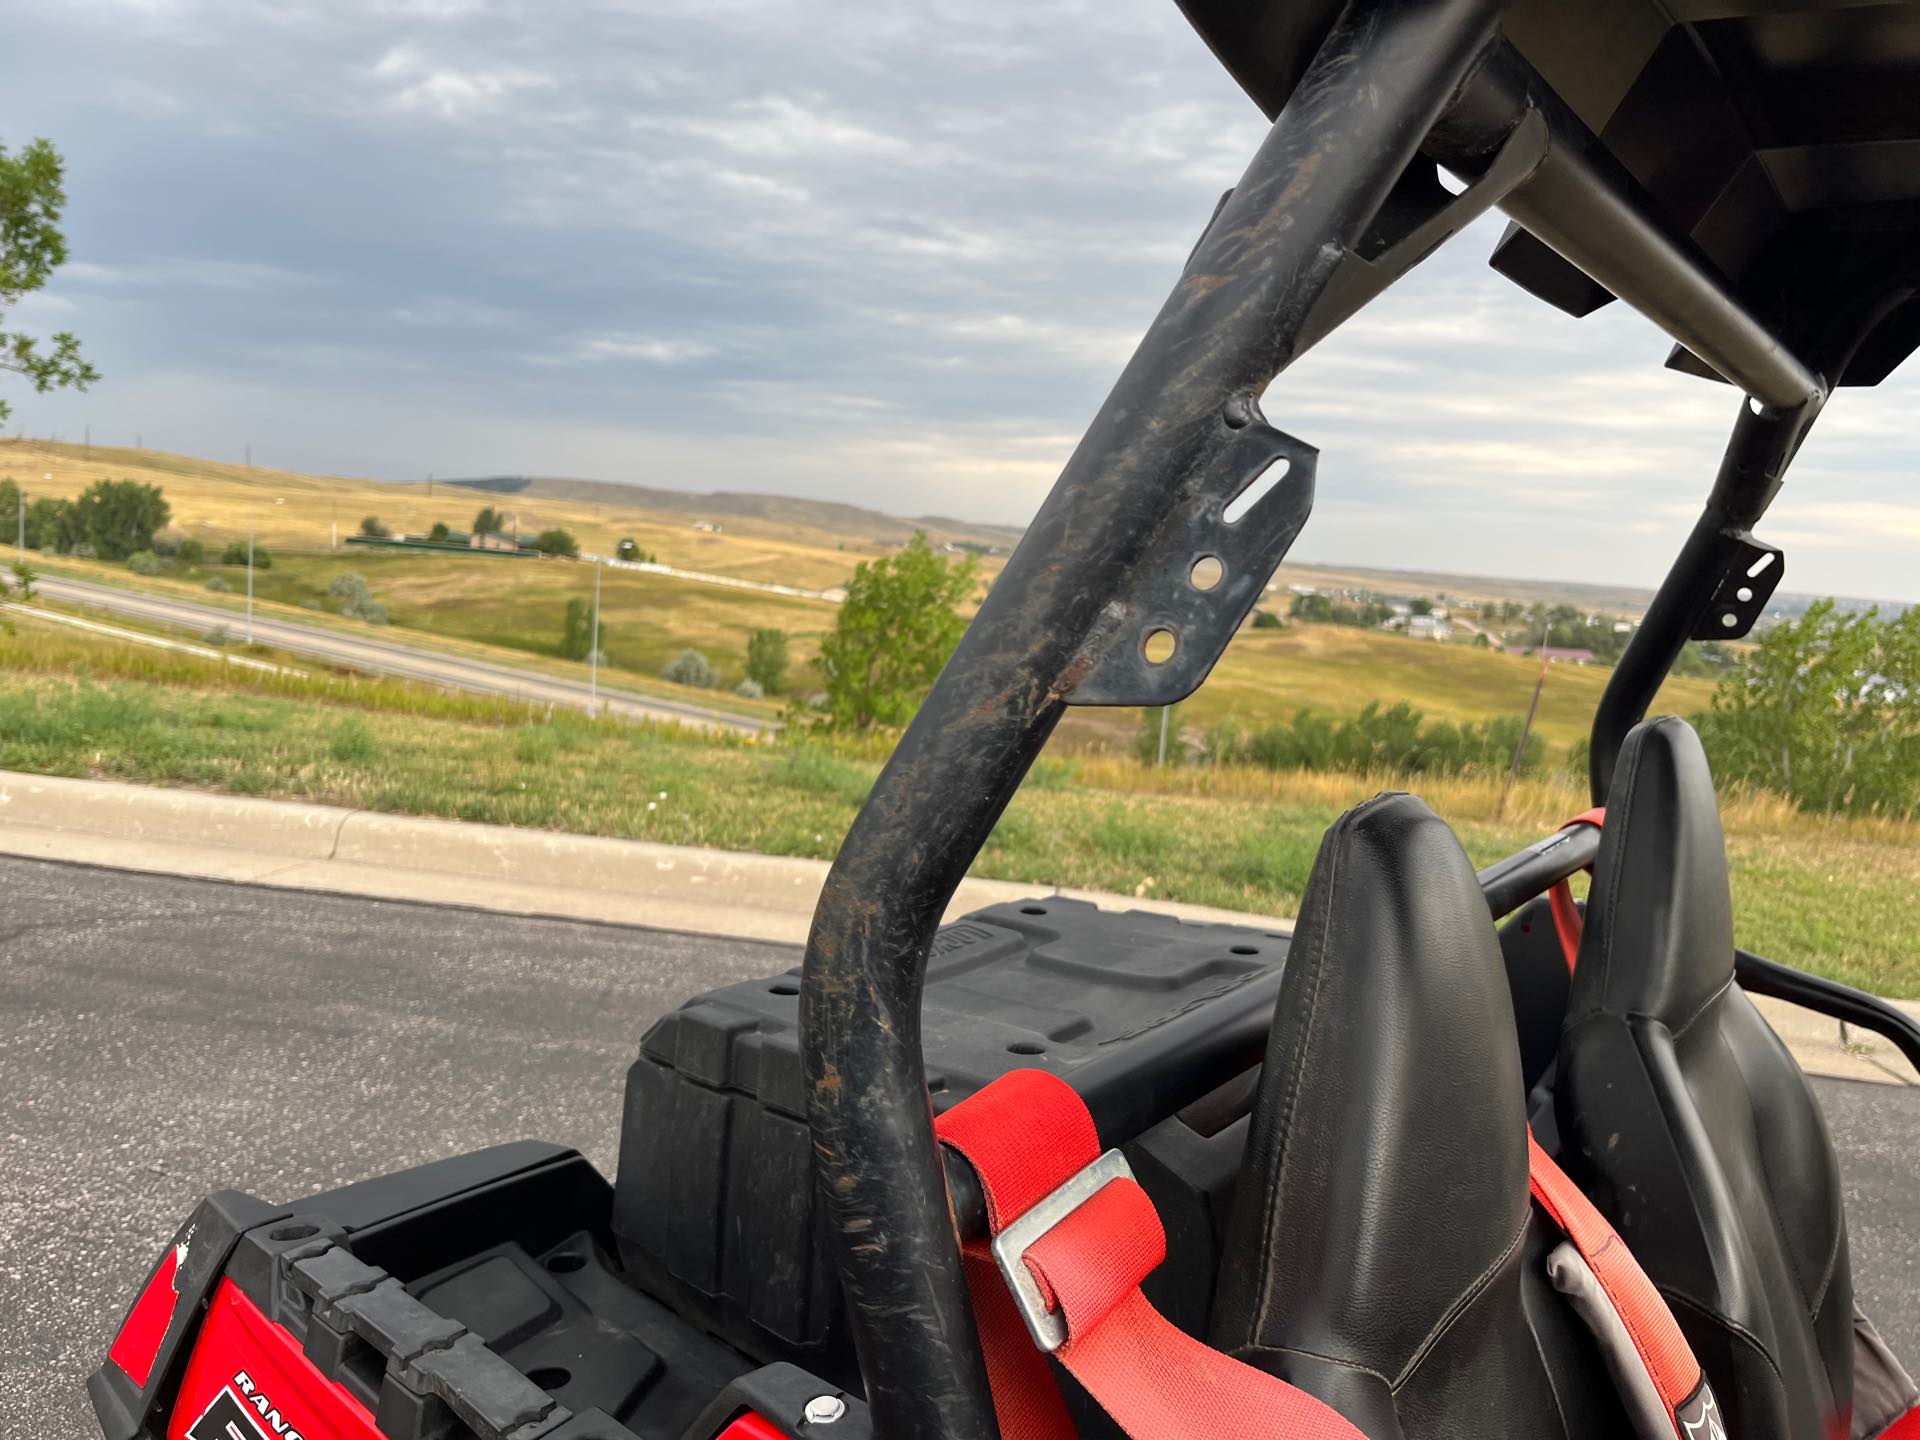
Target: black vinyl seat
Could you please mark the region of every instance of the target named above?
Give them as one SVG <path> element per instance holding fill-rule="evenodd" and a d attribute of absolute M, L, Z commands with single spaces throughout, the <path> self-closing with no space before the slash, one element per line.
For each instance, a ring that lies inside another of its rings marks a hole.
<path fill-rule="evenodd" d="M 1621 1438 L 1631 1429 L 1585 1330 L 1545 1278 L 1545 1254 L 1560 1239 L 1529 1205 L 1525 1103 L 1513 1013 L 1498 942 L 1473 870 L 1452 832 L 1417 798 L 1384 795 L 1345 815 L 1327 834 L 1303 897 L 1251 1121 L 1248 1148 L 1229 1228 L 1211 1334 L 1212 1343 L 1326 1400 L 1374 1440 L 1455 1440 L 1470 1435 Z"/>
<path fill-rule="evenodd" d="M 1729 1434 L 1744 1440 L 1818 1440 L 1849 1434 L 1854 1364 L 1853 1307 L 1840 1174 L 1817 1100 L 1792 1056 L 1733 979 L 1734 939 L 1725 847 L 1707 757 L 1690 726 L 1669 717 L 1641 725 L 1627 739 L 1617 764 L 1559 1056 L 1555 1098 L 1564 1167 L 1612 1222 L 1669 1303 L 1721 1401 Z"/>

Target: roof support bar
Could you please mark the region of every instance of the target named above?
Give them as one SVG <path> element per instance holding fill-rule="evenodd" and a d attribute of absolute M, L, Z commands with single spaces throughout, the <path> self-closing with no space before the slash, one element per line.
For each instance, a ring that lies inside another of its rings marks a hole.
<path fill-rule="evenodd" d="M 990 1440 L 997 1432 L 933 1135 L 920 1035 L 920 1007 L 928 951 L 944 907 L 1068 703 L 1158 704 L 1198 686 L 1305 519 L 1314 452 L 1264 424 L 1256 400 L 1295 355 L 1341 261 L 1355 251 L 1434 122 L 1491 43 L 1505 0 L 1352 0 L 1218 216 L 872 790 L 827 879 L 806 952 L 800 1014 L 810 1124 L 856 1345 L 877 1431 L 900 1440 Z M 1224 509 L 1279 462 L 1292 472 L 1231 525 Z M 1190 575 L 1202 554 L 1224 561 L 1226 577 L 1204 595 Z M 1142 639 L 1164 631 L 1178 642 L 1173 657 L 1155 665 Z"/>
<path fill-rule="evenodd" d="M 1442 120 L 1426 147 L 1433 158 L 1472 175 L 1530 111 L 1545 118 L 1549 147 L 1531 175 L 1502 202 L 1502 208 L 1526 229 L 1651 320 L 1726 378 L 1769 407 L 1788 411 L 1822 402 L 1828 385 L 1733 296 L 1715 268 L 1694 246 L 1659 222 L 1637 183 L 1508 43 L 1501 42 Z"/>

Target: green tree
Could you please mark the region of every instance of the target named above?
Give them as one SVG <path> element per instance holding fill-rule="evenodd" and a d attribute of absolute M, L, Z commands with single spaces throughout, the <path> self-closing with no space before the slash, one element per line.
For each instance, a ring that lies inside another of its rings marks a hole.
<path fill-rule="evenodd" d="M 1255 609 L 1251 618 L 1251 629 L 1280 629 L 1285 628 L 1285 622 L 1275 613 L 1262 609 Z"/>
<path fill-rule="evenodd" d="M 390 538 L 392 530 L 376 516 L 370 515 L 363 518 L 359 526 L 359 532 L 363 537 L 378 538 Z"/>
<path fill-rule="evenodd" d="M 25 502 L 23 493 L 13 480 L 0 477 L 0 543 L 11 544 L 16 540 Z"/>
<path fill-rule="evenodd" d="M 445 522 L 435 521 L 428 532 L 427 539 L 431 542 L 447 542 L 450 538 L 451 530 Z"/>
<path fill-rule="evenodd" d="M 551 528 L 541 532 L 531 543 L 531 548 L 544 554 L 574 559 L 579 557 L 579 546 L 574 536 L 564 529 Z"/>
<path fill-rule="evenodd" d="M 563 657 L 578 661 L 586 661 L 597 646 L 604 654 L 605 624 L 600 623 L 597 641 L 593 634 L 592 603 L 584 597 L 574 597 L 568 601 L 565 612 L 561 645 Z"/>
<path fill-rule="evenodd" d="M 504 518 L 498 510 L 488 505 L 478 512 L 470 529 L 475 536 L 505 534 L 506 527 Z"/>
<path fill-rule="evenodd" d="M 32 600 L 35 592 L 34 585 L 38 573 L 24 561 L 16 561 L 12 567 L 12 572 L 15 577 L 19 591 L 19 599 L 24 602 Z"/>
<path fill-rule="evenodd" d="M 918 533 L 899 554 L 858 564 L 832 631 L 822 643 L 820 663 L 826 682 L 826 709 L 830 724 L 866 729 L 876 723 L 894 725 L 908 720 L 952 651 L 966 625 L 953 608 L 971 595 L 977 572 L 977 558 L 972 555 L 952 566 L 931 550 L 923 533 Z"/>
<path fill-rule="evenodd" d="M 1415 597 L 1409 602 L 1410 614 L 1415 615 L 1430 615 L 1434 608 L 1434 602 L 1428 597 Z"/>
<path fill-rule="evenodd" d="M 642 560 L 644 556 L 636 542 L 630 537 L 619 540 L 616 546 L 616 558 L 629 562 Z"/>
<path fill-rule="evenodd" d="M 186 568 L 200 565 L 205 560 L 205 547 L 198 538 L 188 537 L 180 541 L 176 551 L 176 560 L 181 567 Z"/>
<path fill-rule="evenodd" d="M 0 143 L 0 321 L 21 298 L 44 287 L 68 254 L 59 222 L 66 202 L 63 160 L 49 141 L 37 138 L 13 155 Z M 78 338 L 68 331 L 54 334 L 44 349 L 40 341 L 21 332 L 0 331 L 0 369 L 20 375 L 39 393 L 69 387 L 83 390 L 99 377 L 94 367 L 81 357 Z M 0 421 L 12 412 L 5 401 L 0 401 Z"/>
<path fill-rule="evenodd" d="M 77 540 L 70 502 L 43 497 L 29 501 L 25 519 L 25 536 L 28 549 L 67 552 Z"/>
<path fill-rule="evenodd" d="M 763 628 L 753 631 L 749 638 L 746 655 L 746 676 L 768 694 L 778 693 L 783 687 L 789 660 L 789 647 L 787 633 L 777 628 Z"/>
<path fill-rule="evenodd" d="M 69 507 L 74 543 L 89 543 L 101 560 L 122 561 L 138 551 L 152 550 L 155 533 L 164 527 L 170 518 L 171 510 L 159 487 L 130 480 L 99 481 L 88 487 Z"/>
<path fill-rule="evenodd" d="M 1695 719 L 1721 780 L 1740 779 L 1787 795 L 1807 810 L 1911 815 L 1920 805 L 1920 608 L 1883 620 L 1876 610 L 1843 614 L 1831 598 L 1814 603 L 1799 620 L 1778 624 L 1764 633 L 1742 667 L 1720 683 L 1709 712 Z"/>

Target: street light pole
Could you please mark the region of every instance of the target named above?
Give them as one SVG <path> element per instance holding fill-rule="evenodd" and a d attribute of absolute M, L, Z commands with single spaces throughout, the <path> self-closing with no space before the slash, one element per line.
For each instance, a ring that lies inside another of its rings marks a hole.
<path fill-rule="evenodd" d="M 591 668 L 590 673 L 590 715 L 598 713 L 597 687 L 598 651 L 600 635 L 600 565 L 597 559 L 594 563 L 594 599 L 590 645 Z"/>

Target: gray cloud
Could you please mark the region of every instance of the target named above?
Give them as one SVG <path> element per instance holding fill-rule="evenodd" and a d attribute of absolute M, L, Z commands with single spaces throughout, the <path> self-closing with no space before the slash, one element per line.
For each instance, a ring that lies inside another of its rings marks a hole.
<path fill-rule="evenodd" d="M 783 490 L 1013 522 L 1030 515 L 1168 289 L 1212 204 L 1258 141 L 1263 124 L 1164 0 L 983 0 L 952 6 L 759 0 L 282 0 L 71 0 L 18 15 L 0 69 L 0 138 L 48 134 L 69 154 L 75 262 L 21 319 L 81 331 L 107 378 L 89 397 L 11 397 L 25 426 L 236 457 L 242 446 L 291 467 L 392 476 L 490 471 L 568 472 L 686 486 Z M 1323 449 L 1319 506 L 1297 553 L 1321 559 L 1640 582 L 1659 575 L 1703 495 L 1737 396 L 1659 368 L 1665 341 L 1618 306 L 1577 323 L 1533 303 L 1483 268 L 1499 222 L 1486 221 L 1284 377 L 1267 399 L 1272 418 Z M 1910 384 L 1898 378 L 1881 394 L 1844 395 L 1821 422 L 1768 532 L 1793 540 L 1789 585 L 1910 596 L 1903 538 L 1920 536 Z"/>

